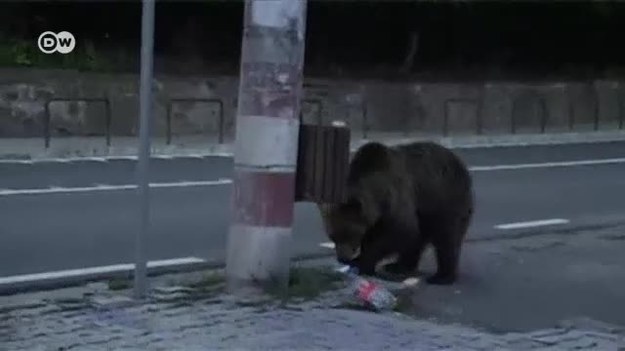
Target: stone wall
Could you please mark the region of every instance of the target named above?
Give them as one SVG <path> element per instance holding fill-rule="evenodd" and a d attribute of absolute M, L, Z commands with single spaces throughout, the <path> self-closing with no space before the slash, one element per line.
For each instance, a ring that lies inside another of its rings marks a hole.
<path fill-rule="evenodd" d="M 305 100 L 301 112 L 304 123 L 327 123 L 334 119 L 347 119 L 356 138 L 371 133 L 399 133 L 406 136 L 437 135 L 488 135 L 618 129 L 623 127 L 625 92 L 622 82 L 612 81 L 522 83 L 508 82 L 422 83 L 395 83 L 372 81 L 339 81 L 307 80 L 305 84 Z M 51 138 L 66 136 L 135 136 L 138 131 L 138 75 L 110 75 L 48 70 L 0 69 L 0 137 L 44 137 L 49 119 L 49 134 Z M 238 79 L 234 77 L 203 77 L 157 76 L 155 80 L 156 108 L 154 136 L 171 138 L 172 142 L 181 137 L 193 136 L 227 142 L 233 139 Z"/>

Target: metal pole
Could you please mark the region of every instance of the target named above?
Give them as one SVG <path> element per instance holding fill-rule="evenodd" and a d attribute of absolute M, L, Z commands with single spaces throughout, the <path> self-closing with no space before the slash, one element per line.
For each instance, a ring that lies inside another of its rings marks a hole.
<path fill-rule="evenodd" d="M 295 190 L 295 176 L 297 157 L 300 107 L 302 91 L 305 27 L 306 0 L 246 0 L 245 8 L 234 159 L 233 200 L 232 218 L 227 247 L 226 272 L 228 289 L 234 293 L 256 292 L 262 285 L 272 284 L 274 288 L 286 289 L 289 276 L 290 246 Z"/>
<path fill-rule="evenodd" d="M 149 167 L 151 123 L 153 107 L 152 82 L 153 74 L 153 50 L 154 28 L 154 14 L 155 0 L 143 0 L 142 15 L 141 65 L 140 74 L 140 126 L 139 151 L 137 169 L 137 175 L 140 215 L 140 228 L 137 232 L 135 246 L 135 259 L 134 292 L 135 298 L 140 299 L 144 297 L 146 292 L 146 257 L 145 240 L 149 232 L 149 188 L 148 177 Z"/>

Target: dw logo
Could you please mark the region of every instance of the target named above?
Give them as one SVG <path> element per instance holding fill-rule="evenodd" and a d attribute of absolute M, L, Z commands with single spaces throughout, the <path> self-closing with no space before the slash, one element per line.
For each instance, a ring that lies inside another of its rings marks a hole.
<path fill-rule="evenodd" d="M 57 33 L 50 31 L 46 31 L 41 34 L 38 39 L 37 43 L 39 48 L 43 53 L 47 54 L 51 54 L 57 51 L 62 54 L 67 54 L 73 51 L 75 47 L 76 42 L 74 36 L 70 32 L 64 31 Z"/>

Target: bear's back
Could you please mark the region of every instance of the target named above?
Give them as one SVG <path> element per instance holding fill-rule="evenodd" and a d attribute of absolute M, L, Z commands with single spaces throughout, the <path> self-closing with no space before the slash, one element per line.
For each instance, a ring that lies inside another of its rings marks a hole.
<path fill-rule="evenodd" d="M 350 162 L 349 170 L 347 178 L 347 183 L 353 183 L 374 173 L 378 173 L 390 170 L 392 167 L 392 150 L 380 143 L 374 142 L 370 142 L 359 148 Z"/>
<path fill-rule="evenodd" d="M 433 142 L 417 142 L 396 147 L 404 156 L 407 170 L 411 174 L 421 205 L 422 210 L 436 210 L 441 207 L 456 206 L 463 208 L 467 206 L 472 206 L 472 178 L 462 159 L 451 150 Z"/>

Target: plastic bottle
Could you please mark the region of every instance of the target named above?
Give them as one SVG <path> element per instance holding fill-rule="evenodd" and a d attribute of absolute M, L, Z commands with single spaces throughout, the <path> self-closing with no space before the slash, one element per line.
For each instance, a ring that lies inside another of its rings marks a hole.
<path fill-rule="evenodd" d="M 350 280 L 350 289 L 356 298 L 377 310 L 389 310 L 395 307 L 398 299 L 387 289 L 381 285 L 363 278 L 358 275 L 358 271 L 356 267 L 345 266 L 338 269 L 341 272 Z"/>

